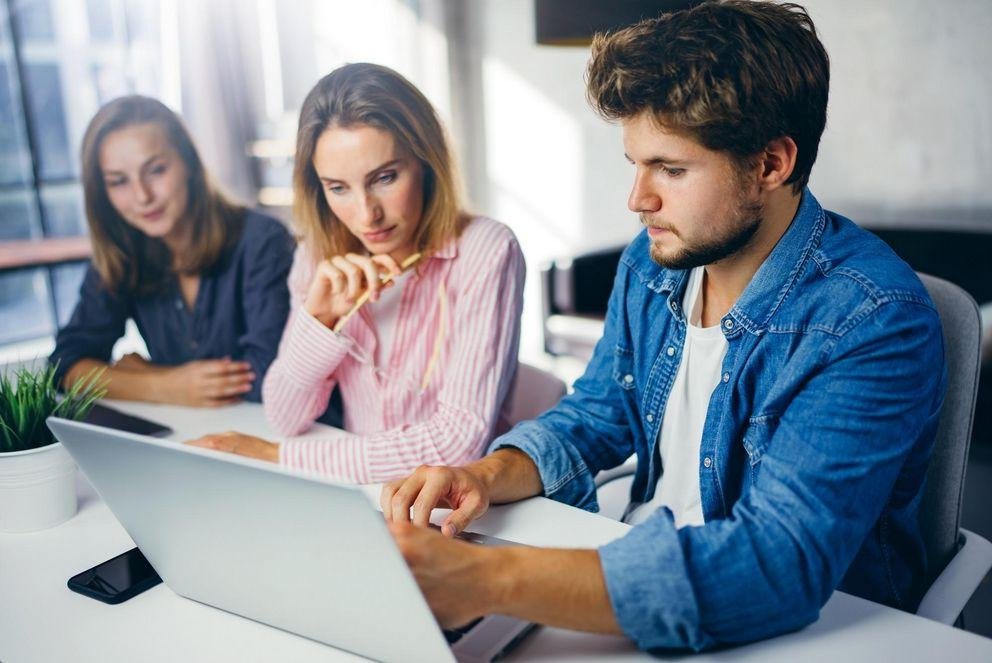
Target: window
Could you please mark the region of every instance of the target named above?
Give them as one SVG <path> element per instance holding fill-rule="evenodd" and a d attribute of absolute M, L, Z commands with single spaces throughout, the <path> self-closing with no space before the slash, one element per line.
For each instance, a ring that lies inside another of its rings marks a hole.
<path fill-rule="evenodd" d="M 78 150 L 86 125 L 99 106 L 113 98 L 135 92 L 156 95 L 160 85 L 162 5 L 156 0 L 0 0 L 0 346 L 54 335 L 59 325 L 66 323 L 74 308 L 85 267 L 88 242 L 79 175 Z"/>

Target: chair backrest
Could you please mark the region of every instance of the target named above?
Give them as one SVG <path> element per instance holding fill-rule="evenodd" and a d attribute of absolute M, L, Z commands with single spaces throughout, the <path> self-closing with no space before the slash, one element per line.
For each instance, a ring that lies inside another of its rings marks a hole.
<path fill-rule="evenodd" d="M 513 425 L 521 421 L 532 419 L 554 406 L 566 392 L 566 386 L 563 381 L 549 372 L 521 362 L 518 366 L 515 386 L 511 398 L 511 404 L 509 414 L 509 423 Z"/>
<path fill-rule="evenodd" d="M 942 324 L 948 380 L 946 394 L 937 430 L 935 443 L 927 474 L 927 482 L 921 504 L 919 519 L 929 562 L 930 581 L 939 574 L 956 552 L 958 545 L 961 508 L 980 369 L 981 320 L 975 300 L 961 288 L 945 280 L 920 273 L 920 277 L 938 311 Z"/>

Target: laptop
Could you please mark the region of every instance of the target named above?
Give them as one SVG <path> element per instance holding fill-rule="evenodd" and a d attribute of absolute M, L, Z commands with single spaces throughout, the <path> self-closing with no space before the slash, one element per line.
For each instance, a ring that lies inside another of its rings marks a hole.
<path fill-rule="evenodd" d="M 165 583 L 175 594 L 332 646 L 381 661 L 490 661 L 502 655 L 532 629 L 533 624 L 501 615 L 486 616 L 468 629 L 442 632 L 391 536 L 381 513 L 361 489 L 315 476 L 297 474 L 270 463 L 54 417 L 47 423 Z M 491 544 L 499 541 L 470 535 L 477 543 Z"/>

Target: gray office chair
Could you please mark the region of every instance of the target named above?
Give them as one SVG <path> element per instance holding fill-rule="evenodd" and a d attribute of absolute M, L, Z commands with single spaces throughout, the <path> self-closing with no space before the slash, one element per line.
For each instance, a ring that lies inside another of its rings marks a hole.
<path fill-rule="evenodd" d="M 566 385 L 562 380 L 549 372 L 521 362 L 518 367 L 515 385 L 510 400 L 509 423 L 514 424 L 535 418 L 542 413 L 552 408 L 566 394 Z"/>
<path fill-rule="evenodd" d="M 963 608 L 992 567 L 992 542 L 959 526 L 980 367 L 981 324 L 977 304 L 962 288 L 944 280 L 924 274 L 919 274 L 939 313 L 942 322 L 948 377 L 948 384 L 921 504 L 920 522 L 931 570 L 928 589 L 917 610 L 918 615 L 947 624 L 955 624 L 962 612 Z M 632 458 L 622 466 L 601 473 L 596 477 L 597 495 L 602 497 L 601 506 L 604 513 L 616 518 L 624 512 L 635 465 Z"/>
<path fill-rule="evenodd" d="M 948 385 L 927 477 L 927 484 L 921 504 L 920 521 L 931 569 L 931 583 L 917 611 L 918 615 L 953 625 L 978 586 L 992 567 L 992 543 L 980 536 L 960 527 L 961 508 L 980 369 L 981 320 L 976 302 L 961 288 L 944 280 L 924 274 L 919 274 L 941 316 L 948 374 Z"/>

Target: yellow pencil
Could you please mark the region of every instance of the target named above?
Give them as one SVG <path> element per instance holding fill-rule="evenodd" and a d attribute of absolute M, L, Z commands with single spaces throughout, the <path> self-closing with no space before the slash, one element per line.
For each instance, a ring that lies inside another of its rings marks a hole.
<path fill-rule="evenodd" d="M 351 309 L 336 322 L 333 328 L 333 332 L 339 332 L 355 312 L 368 300 L 371 295 L 371 290 L 365 290 L 359 297 L 354 304 Z M 400 265 L 401 269 L 401 273 L 406 271 L 411 267 L 423 256 L 418 252 L 407 257 Z M 394 280 L 394 276 L 392 273 L 380 276 L 380 281 L 384 285 Z"/>

